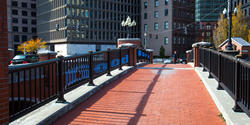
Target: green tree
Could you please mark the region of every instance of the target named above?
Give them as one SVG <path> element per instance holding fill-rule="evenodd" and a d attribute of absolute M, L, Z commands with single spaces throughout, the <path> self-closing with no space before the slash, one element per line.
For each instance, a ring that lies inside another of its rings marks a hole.
<path fill-rule="evenodd" d="M 162 45 L 160 48 L 160 50 L 159 54 L 160 58 L 164 58 L 165 56 L 165 49 Z"/>
<path fill-rule="evenodd" d="M 247 28 L 247 24 L 245 15 L 242 10 L 241 8 L 242 4 L 240 3 L 237 7 L 237 14 L 233 14 L 232 19 L 232 37 L 240 37 L 247 41 L 249 41 L 248 35 L 249 35 L 248 29 Z M 218 46 L 227 39 L 228 39 L 228 28 L 229 28 L 228 24 L 228 20 L 227 17 L 226 19 L 222 13 L 220 16 L 220 18 L 217 23 L 218 25 L 218 26 L 215 30 L 213 35 L 213 39 L 216 47 L 217 46 Z"/>

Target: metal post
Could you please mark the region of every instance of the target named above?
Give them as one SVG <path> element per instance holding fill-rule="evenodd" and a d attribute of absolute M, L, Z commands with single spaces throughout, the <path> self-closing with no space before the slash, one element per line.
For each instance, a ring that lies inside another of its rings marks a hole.
<path fill-rule="evenodd" d="M 229 23 L 228 21 L 229 25 L 228 38 L 228 45 L 226 49 L 227 50 L 233 50 L 232 45 L 231 37 L 232 25 L 232 0 L 228 0 L 228 11 Z"/>
<path fill-rule="evenodd" d="M 110 52 L 110 48 L 108 48 L 107 55 L 107 61 L 108 65 L 107 76 L 112 76 L 111 73 L 111 59 Z"/>
<path fill-rule="evenodd" d="M 62 66 L 63 68 L 62 64 L 63 56 L 59 56 L 58 59 L 59 57 L 58 63 L 57 67 L 58 66 L 57 70 L 58 68 L 58 91 L 57 93 L 58 97 L 58 101 L 57 99 L 56 103 L 63 103 L 67 101 L 64 99 L 64 94 L 63 79 L 63 75 Z M 45 73 L 45 70 L 44 71 Z"/>
<path fill-rule="evenodd" d="M 211 62 L 212 64 L 211 57 L 211 50 L 209 50 L 209 74 L 208 78 L 212 78 L 211 71 Z"/>
<path fill-rule="evenodd" d="M 218 83 L 217 90 L 222 90 L 223 89 L 221 85 L 220 86 L 221 78 L 221 55 L 219 52 L 218 59 Z"/>
<path fill-rule="evenodd" d="M 235 96 L 235 104 L 233 108 L 234 111 L 237 112 L 241 112 L 242 110 L 237 103 L 239 100 L 239 89 L 240 87 L 239 82 L 240 66 L 239 59 L 237 59 L 235 63 L 235 94 L 234 92 Z"/>
<path fill-rule="evenodd" d="M 88 86 L 95 86 L 95 84 L 93 82 L 93 77 L 94 73 L 93 72 L 93 51 L 90 50 L 89 53 L 90 53 L 89 56 L 89 74 L 90 72 L 89 76 L 90 74 L 89 78 L 89 82 Z"/>
<path fill-rule="evenodd" d="M 123 49 L 119 48 L 119 55 L 120 65 L 119 70 L 123 70 L 122 67 L 122 50 Z"/>

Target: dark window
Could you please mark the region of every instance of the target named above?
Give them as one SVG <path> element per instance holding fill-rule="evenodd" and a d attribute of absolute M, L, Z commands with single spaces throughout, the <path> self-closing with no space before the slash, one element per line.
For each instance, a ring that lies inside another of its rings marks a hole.
<path fill-rule="evenodd" d="M 14 15 L 18 15 L 18 10 L 12 10 L 12 14 Z"/>
<path fill-rule="evenodd" d="M 144 19 L 147 19 L 147 13 L 144 13 Z"/>
<path fill-rule="evenodd" d="M 19 36 L 20 35 L 14 35 L 14 42 L 19 42 L 20 41 Z"/>
<path fill-rule="evenodd" d="M 165 5 L 168 5 L 168 0 L 165 0 Z"/>
<path fill-rule="evenodd" d="M 155 7 L 158 7 L 159 5 L 159 0 L 155 0 L 154 3 L 155 1 Z"/>
<path fill-rule="evenodd" d="M 22 6 L 23 8 L 27 8 L 27 3 L 22 2 Z"/>
<path fill-rule="evenodd" d="M 31 31 L 32 29 L 32 33 L 37 33 L 37 29 L 33 27 L 32 27 Z"/>
<path fill-rule="evenodd" d="M 28 20 L 26 19 L 22 19 L 22 24 L 28 24 Z"/>
<path fill-rule="evenodd" d="M 31 12 L 31 16 L 36 17 L 36 12 Z"/>
<path fill-rule="evenodd" d="M 147 8 L 148 6 L 148 2 L 144 2 L 144 8 Z"/>
<path fill-rule="evenodd" d="M 18 2 L 16 1 L 12 1 L 12 6 L 18 7 L 16 6 L 18 6 Z"/>
<path fill-rule="evenodd" d="M 18 18 L 13 18 L 12 21 L 12 23 L 18 23 Z"/>
<path fill-rule="evenodd" d="M 22 32 L 28 32 L 28 28 L 26 27 L 22 27 Z"/>
<path fill-rule="evenodd" d="M 31 23 L 32 25 L 36 25 L 37 23 L 37 21 L 36 20 L 32 20 Z"/>
<path fill-rule="evenodd" d="M 165 9 L 165 16 L 168 16 L 168 9 Z"/>
<path fill-rule="evenodd" d="M 27 11 L 22 11 L 22 16 L 27 16 Z"/>
<path fill-rule="evenodd" d="M 31 4 L 31 8 L 35 9 L 36 8 L 36 4 Z"/>
<path fill-rule="evenodd" d="M 17 26 L 13 26 L 13 28 L 12 26 L 13 32 L 18 32 L 18 27 Z"/>
<path fill-rule="evenodd" d="M 22 42 L 26 42 L 27 41 L 27 37 L 28 36 L 24 35 L 22 37 Z"/>

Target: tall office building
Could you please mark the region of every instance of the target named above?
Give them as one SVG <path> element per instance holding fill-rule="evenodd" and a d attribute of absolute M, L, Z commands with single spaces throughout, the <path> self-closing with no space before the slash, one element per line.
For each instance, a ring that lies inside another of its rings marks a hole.
<path fill-rule="evenodd" d="M 196 0 L 195 7 L 195 12 L 196 30 L 196 42 L 203 41 L 211 41 L 212 39 L 214 29 L 217 27 L 217 22 L 220 16 L 220 14 L 222 14 L 224 8 L 227 8 L 227 0 Z"/>
<path fill-rule="evenodd" d="M 60 53 L 63 55 L 70 55 L 86 53 L 90 50 L 96 51 L 103 50 L 107 50 L 107 48 L 116 48 L 116 38 L 127 37 L 127 30 L 121 26 L 121 22 L 129 16 L 138 23 L 140 22 L 140 0 L 38 0 L 38 36 L 49 43 L 51 47 L 51 49 Z M 131 29 L 132 33 L 132 37 L 140 37 L 140 26 L 138 25 Z"/>
<path fill-rule="evenodd" d="M 141 0 L 141 20 L 142 20 L 141 24 L 142 30 L 141 35 L 144 47 L 149 48 L 154 50 L 154 55 L 157 56 L 159 55 L 159 50 L 162 45 L 165 49 L 165 55 L 170 56 L 176 51 L 179 56 L 184 56 L 186 50 L 191 49 L 192 44 L 194 41 L 194 17 L 195 9 L 194 11 L 195 1 L 193 0 Z"/>
<path fill-rule="evenodd" d="M 8 25 L 8 47 L 14 49 L 17 54 L 17 46 L 26 41 L 31 39 L 32 38 L 37 37 L 36 16 L 36 0 L 7 0 L 7 5 Z"/>

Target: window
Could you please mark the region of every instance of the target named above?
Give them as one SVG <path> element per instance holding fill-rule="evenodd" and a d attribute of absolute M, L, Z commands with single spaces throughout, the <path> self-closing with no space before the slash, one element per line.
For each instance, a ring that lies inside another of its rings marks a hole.
<path fill-rule="evenodd" d="M 155 7 L 158 7 L 159 5 L 159 0 L 155 0 Z"/>
<path fill-rule="evenodd" d="M 36 12 L 31 12 L 31 16 L 36 17 Z"/>
<path fill-rule="evenodd" d="M 147 31 L 148 29 L 148 25 L 146 24 L 144 24 L 144 31 Z"/>
<path fill-rule="evenodd" d="M 158 30 L 159 28 L 159 27 L 158 23 L 154 23 L 154 30 Z"/>
<path fill-rule="evenodd" d="M 27 8 L 27 3 L 22 2 L 22 6 L 23 8 Z"/>
<path fill-rule="evenodd" d="M 154 18 L 158 18 L 159 15 L 158 11 L 155 11 L 154 14 Z"/>
<path fill-rule="evenodd" d="M 168 0 L 165 0 L 165 5 L 168 5 Z"/>
<path fill-rule="evenodd" d="M 31 28 L 32 33 L 37 33 L 37 29 L 33 27 L 32 26 L 32 30 Z"/>
<path fill-rule="evenodd" d="M 18 32 L 18 27 L 17 26 L 13 26 L 12 28 L 13 32 Z"/>
<path fill-rule="evenodd" d="M 211 25 L 209 24 L 206 25 L 206 30 L 211 30 Z"/>
<path fill-rule="evenodd" d="M 36 25 L 37 24 L 36 20 L 32 20 L 31 23 L 32 25 Z"/>
<path fill-rule="evenodd" d="M 22 16 L 27 16 L 27 11 L 22 11 Z"/>
<path fill-rule="evenodd" d="M 209 37 L 211 36 L 211 33 L 210 32 L 206 32 L 206 36 Z"/>
<path fill-rule="evenodd" d="M 26 42 L 27 41 L 27 37 L 28 36 L 24 35 L 22 37 L 22 42 Z"/>
<path fill-rule="evenodd" d="M 168 21 L 165 21 L 164 24 L 165 29 L 167 30 L 168 28 Z"/>
<path fill-rule="evenodd" d="M 16 6 L 18 6 L 18 2 L 16 1 L 12 1 L 12 6 L 18 7 Z"/>
<path fill-rule="evenodd" d="M 13 18 L 12 21 L 12 23 L 18 23 L 18 18 Z"/>
<path fill-rule="evenodd" d="M 147 8 L 148 6 L 148 2 L 144 2 L 144 8 Z"/>
<path fill-rule="evenodd" d="M 22 24 L 28 24 L 28 20 L 26 19 L 22 19 Z"/>
<path fill-rule="evenodd" d="M 28 28 L 26 27 L 22 27 L 22 32 L 28 32 Z"/>
<path fill-rule="evenodd" d="M 169 40 L 168 37 L 164 37 L 164 45 L 168 45 Z"/>
<path fill-rule="evenodd" d="M 19 36 L 20 35 L 14 35 L 14 42 L 19 42 L 20 41 Z"/>
<path fill-rule="evenodd" d="M 185 38 L 183 36 L 183 44 L 185 44 Z"/>
<path fill-rule="evenodd" d="M 174 44 L 176 44 L 176 37 L 174 37 Z"/>
<path fill-rule="evenodd" d="M 36 4 L 31 4 L 31 8 L 34 9 L 36 8 Z"/>
<path fill-rule="evenodd" d="M 147 19 L 147 13 L 144 13 L 144 19 Z"/>
<path fill-rule="evenodd" d="M 14 15 L 18 15 L 18 10 L 12 10 L 12 14 Z"/>
<path fill-rule="evenodd" d="M 158 34 L 155 34 L 155 39 L 158 39 Z"/>
<path fill-rule="evenodd" d="M 164 11 L 165 16 L 168 16 L 168 9 L 165 9 L 165 13 Z"/>

